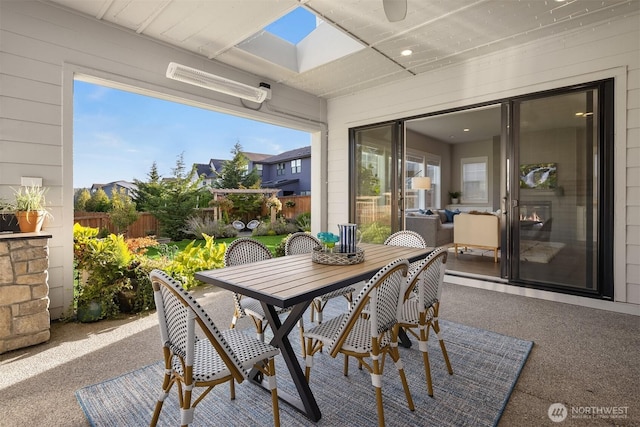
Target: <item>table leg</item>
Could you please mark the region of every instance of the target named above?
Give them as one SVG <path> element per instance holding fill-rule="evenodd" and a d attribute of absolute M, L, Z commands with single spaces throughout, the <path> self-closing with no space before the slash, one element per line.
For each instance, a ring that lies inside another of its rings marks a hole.
<path fill-rule="evenodd" d="M 274 336 L 270 343 L 279 348 L 298 392 L 299 398 L 290 395 L 278 388 L 278 396 L 283 400 L 288 403 L 301 412 L 311 420 L 317 423 L 321 418 L 321 413 L 314 396 L 305 377 L 304 372 L 291 345 L 288 336 L 291 330 L 295 327 L 309 305 L 311 301 L 295 305 L 282 324 L 274 307 L 262 302 L 266 317 L 272 330 Z M 257 371 L 251 371 L 251 377 L 256 382 L 260 383 L 257 375 Z"/>
<path fill-rule="evenodd" d="M 400 345 L 406 348 L 410 348 L 412 345 L 412 343 L 406 332 L 404 328 L 400 327 L 402 328 L 399 328 L 399 332 L 398 337 Z"/>

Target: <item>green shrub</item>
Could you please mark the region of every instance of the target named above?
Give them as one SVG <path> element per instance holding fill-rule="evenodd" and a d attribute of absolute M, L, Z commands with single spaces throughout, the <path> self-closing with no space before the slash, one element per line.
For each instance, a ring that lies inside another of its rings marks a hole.
<path fill-rule="evenodd" d="M 383 225 L 375 222 L 368 225 L 362 226 L 362 242 L 369 243 L 382 244 L 391 233 L 391 227 L 387 225 Z"/>
<path fill-rule="evenodd" d="M 255 236 L 268 236 L 281 235 L 293 233 L 299 231 L 298 226 L 294 224 L 289 222 L 283 218 L 279 218 L 274 222 L 261 222 L 259 226 L 253 230 L 252 235 Z"/>
<path fill-rule="evenodd" d="M 198 238 L 205 234 L 217 238 L 237 237 L 238 232 L 231 224 L 227 224 L 221 221 L 214 220 L 207 216 L 203 217 L 197 216 L 191 216 L 185 222 L 185 227 L 182 231 L 187 234 L 195 236 Z"/>
<path fill-rule="evenodd" d="M 205 234 L 203 236 L 205 241 L 205 245 L 197 245 L 195 240 L 186 246 L 184 250 L 176 254 L 166 270 L 170 275 L 181 282 L 184 288 L 189 290 L 201 283 L 194 278 L 194 274 L 199 271 L 218 268 L 222 268 L 224 264 L 224 255 L 226 248 L 226 243 L 216 244 L 214 238 Z"/>
<path fill-rule="evenodd" d="M 300 231 L 310 232 L 311 230 L 311 213 L 309 212 L 299 214 L 296 218 L 296 224 Z"/>

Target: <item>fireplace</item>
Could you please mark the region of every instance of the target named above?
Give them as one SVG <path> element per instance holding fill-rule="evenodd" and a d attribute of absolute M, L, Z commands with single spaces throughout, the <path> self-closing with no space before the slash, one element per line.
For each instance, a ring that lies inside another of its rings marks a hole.
<path fill-rule="evenodd" d="M 520 234 L 521 239 L 526 240 L 543 240 L 548 241 L 550 236 L 552 220 L 552 205 L 551 201 L 521 201 L 519 210 Z"/>

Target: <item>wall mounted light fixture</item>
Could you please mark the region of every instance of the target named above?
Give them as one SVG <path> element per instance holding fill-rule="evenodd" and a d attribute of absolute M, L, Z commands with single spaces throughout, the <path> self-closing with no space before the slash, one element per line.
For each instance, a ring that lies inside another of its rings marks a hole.
<path fill-rule="evenodd" d="M 193 68 L 172 62 L 168 66 L 165 77 L 175 80 L 201 87 L 218 92 L 237 97 L 254 102 L 261 103 L 267 98 L 270 93 L 268 88 L 261 86 L 257 88 Z"/>

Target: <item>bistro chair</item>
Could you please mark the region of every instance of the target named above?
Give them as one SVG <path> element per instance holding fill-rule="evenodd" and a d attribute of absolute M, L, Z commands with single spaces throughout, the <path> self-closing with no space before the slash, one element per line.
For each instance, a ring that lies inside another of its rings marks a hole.
<path fill-rule="evenodd" d="M 238 331 L 232 330 L 220 331 L 209 316 L 193 297 L 175 280 L 160 270 L 153 270 L 150 275 L 158 317 L 164 357 L 165 371 L 161 394 L 157 402 L 150 425 L 156 426 L 165 399 L 168 395 L 173 385 L 177 385 L 180 408 L 180 424 L 185 426 L 193 422 L 195 408 L 212 389 L 219 384 L 229 382 L 231 399 L 235 399 L 235 381 L 240 383 L 249 377 L 249 372 L 253 367 L 267 377 L 272 399 L 274 423 L 278 427 L 280 423 L 274 357 L 280 353 L 279 349 Z M 196 387 L 207 387 L 192 403 L 192 390 Z M 203 333 L 204 337 L 200 337 L 195 334 Z"/>
<path fill-rule="evenodd" d="M 411 247 L 422 248 L 426 248 L 427 246 L 426 242 L 422 236 L 416 232 L 409 230 L 401 230 L 391 235 L 386 239 L 384 243 L 385 245 L 398 246 Z"/>
<path fill-rule="evenodd" d="M 401 230 L 391 235 L 384 241 L 384 245 L 399 246 L 421 248 L 427 248 L 426 242 L 422 236 L 418 233 L 410 230 Z M 414 270 L 417 266 L 417 262 L 410 263 L 410 272 Z"/>
<path fill-rule="evenodd" d="M 348 376 L 348 363 L 349 356 L 356 358 L 360 366 L 364 366 L 370 373 L 376 396 L 379 425 L 384 427 L 384 417 L 381 388 L 385 357 L 388 353 L 398 369 L 410 411 L 415 409 L 400 358 L 397 344 L 399 325 L 397 321 L 404 294 L 404 288 L 409 265 L 408 260 L 398 259 L 379 270 L 360 292 L 348 313 L 337 316 L 305 332 L 307 352 L 305 374 L 308 382 L 313 364 L 313 355 L 326 346 L 330 356 L 335 358 L 341 352 L 344 356 L 344 375 Z M 366 318 L 360 315 L 366 305 L 370 306 L 370 315 Z M 370 358 L 370 362 L 365 361 Z"/>
<path fill-rule="evenodd" d="M 291 235 L 287 240 L 285 244 L 285 255 L 289 255 L 311 253 L 314 248 L 322 245 L 320 241 L 313 235 L 303 232 L 298 232 Z M 312 302 L 310 316 L 312 322 L 315 322 L 316 312 L 319 325 L 323 320 L 323 310 L 327 303 L 330 299 L 342 296 L 348 301 L 348 309 L 351 308 L 353 292 L 355 292 L 355 287 L 348 286 L 343 288 L 327 293 L 315 298 Z"/>
<path fill-rule="evenodd" d="M 436 333 L 449 375 L 453 373 L 439 325 L 438 316 L 441 290 L 445 272 L 448 253 L 446 248 L 440 247 L 435 250 L 424 259 L 419 261 L 418 265 L 409 275 L 404 295 L 404 301 L 400 313 L 399 322 L 401 327 L 410 334 L 417 338 L 419 345 L 419 349 L 422 353 L 429 397 L 433 395 L 433 389 L 427 344 L 431 327 Z M 414 296 L 417 289 L 417 298 Z"/>
<path fill-rule="evenodd" d="M 236 239 L 228 245 L 224 255 L 224 266 L 236 266 L 260 261 L 272 258 L 271 251 L 262 243 L 254 239 L 247 237 Z M 264 341 L 264 332 L 268 325 L 264 310 L 260 302 L 253 298 L 234 293 L 234 314 L 232 319 L 231 328 L 235 328 L 237 320 L 247 315 L 252 319 L 256 328 L 257 337 L 260 341 Z M 275 308 L 278 315 L 288 312 L 291 308 Z"/>

